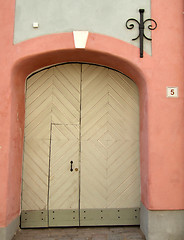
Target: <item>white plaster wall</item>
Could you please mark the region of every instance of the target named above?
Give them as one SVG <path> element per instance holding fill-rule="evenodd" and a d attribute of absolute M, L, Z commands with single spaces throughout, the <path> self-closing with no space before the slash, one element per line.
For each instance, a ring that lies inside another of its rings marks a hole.
<path fill-rule="evenodd" d="M 139 47 L 139 40 L 134 41 L 130 40 L 138 35 L 138 26 L 133 30 L 128 30 L 125 26 L 126 21 L 130 18 L 140 19 L 139 10 L 141 8 L 145 9 L 145 19 L 150 17 L 151 0 L 78 0 L 16 0 L 15 24 L 14 37 L 14 42 L 15 44 L 25 40 L 43 35 L 55 33 L 70 32 L 80 30 L 85 30 L 94 33 L 98 33 L 114 37 L 125 41 Z M 144 50 L 151 55 L 151 42 L 146 40 L 144 42 Z M 39 22 L 39 28 L 35 29 L 31 26 L 33 22 Z"/>

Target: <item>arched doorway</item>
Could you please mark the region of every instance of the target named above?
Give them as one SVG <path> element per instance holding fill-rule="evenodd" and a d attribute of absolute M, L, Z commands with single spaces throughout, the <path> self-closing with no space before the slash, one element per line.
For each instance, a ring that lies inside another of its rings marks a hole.
<path fill-rule="evenodd" d="M 85 64 L 75 63 L 54 66 L 36 73 L 27 79 L 26 86 L 26 105 L 23 180 L 21 227 L 73 226 L 110 225 L 128 225 L 139 224 L 140 190 L 139 149 L 139 100 L 137 86 L 132 80 L 117 71 L 100 66 Z"/>

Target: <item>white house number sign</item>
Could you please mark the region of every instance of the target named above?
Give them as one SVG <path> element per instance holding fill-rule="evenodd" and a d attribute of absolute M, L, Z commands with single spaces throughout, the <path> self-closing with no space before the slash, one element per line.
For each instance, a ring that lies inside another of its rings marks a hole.
<path fill-rule="evenodd" d="M 167 97 L 170 98 L 177 98 L 178 96 L 178 87 L 167 87 Z"/>

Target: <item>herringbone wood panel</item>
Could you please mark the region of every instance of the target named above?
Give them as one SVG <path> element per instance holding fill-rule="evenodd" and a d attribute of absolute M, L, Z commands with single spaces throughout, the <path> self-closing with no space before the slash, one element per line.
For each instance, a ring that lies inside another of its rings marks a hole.
<path fill-rule="evenodd" d="M 134 82 L 122 74 L 106 68 L 83 64 L 81 76 L 81 64 L 69 64 L 55 67 L 39 72 L 27 80 L 24 158 L 23 173 L 23 181 L 22 210 L 34 210 L 47 209 L 49 203 L 49 209 L 67 209 L 78 208 L 79 192 L 78 193 L 79 181 L 79 172 L 70 172 L 70 161 L 74 161 L 74 168 L 80 168 L 79 163 L 79 142 L 81 134 L 81 174 L 81 194 L 80 196 L 81 208 L 121 208 L 137 207 L 140 205 L 139 158 L 139 114 L 138 91 Z M 80 94 L 82 95 L 81 110 L 81 133 L 80 132 Z M 82 92 L 80 92 L 80 86 L 82 80 Z M 49 152 L 50 154 L 50 171 L 49 168 Z M 48 184 L 48 177 L 50 173 L 49 187 Z M 50 135 L 51 137 L 51 147 L 50 144 Z"/>
<path fill-rule="evenodd" d="M 54 209 L 78 209 L 79 197 L 79 181 L 78 170 L 76 173 L 75 168 L 79 168 L 79 125 L 53 125 L 52 128 L 51 154 L 50 176 L 49 197 L 49 209 L 53 210 Z M 73 160 L 73 167 L 74 171 L 70 171 L 71 164 L 69 163 Z"/>
<path fill-rule="evenodd" d="M 49 157 L 50 133 L 51 116 L 52 102 L 52 97 L 53 69 L 45 70 L 39 73 L 34 75 L 27 80 L 26 87 L 26 96 L 25 133 L 24 151 L 23 172 L 22 197 L 22 210 L 36 210 L 47 209 L 48 183 Z"/>
<path fill-rule="evenodd" d="M 57 66 L 54 70 L 54 74 L 55 78 L 53 84 L 52 118 L 52 122 L 55 123 L 52 127 L 51 146 L 50 169 L 49 201 L 49 209 L 78 209 L 79 197 L 79 172 L 73 171 L 72 173 L 70 170 L 70 162 L 73 161 L 73 168 L 79 168 L 79 130 L 80 108 L 80 92 L 81 70 L 81 64 L 73 64 L 71 65 L 67 65 Z"/>
<path fill-rule="evenodd" d="M 65 192 L 67 192 L 63 182 L 67 183 L 70 188 L 74 180 L 70 183 L 64 174 L 61 174 L 64 168 L 57 168 L 57 160 L 63 164 L 62 158 L 66 164 L 68 160 L 67 167 L 69 168 L 70 158 L 78 161 L 78 144 L 72 142 L 73 140 L 71 136 L 75 136 L 75 139 L 79 137 L 79 126 L 78 128 L 80 112 L 80 86 L 81 64 L 73 64 L 71 65 L 67 65 L 57 66 L 37 73 L 27 80 L 26 85 L 26 105 L 25 128 L 24 158 L 23 171 L 22 202 L 22 210 L 39 210 L 48 208 L 48 192 L 49 160 L 50 146 L 51 124 L 61 124 L 66 127 L 58 134 L 54 134 L 56 127 L 53 127 L 52 138 L 53 136 L 52 146 L 51 167 L 50 174 L 51 179 L 50 184 L 50 193 L 54 192 L 58 199 L 50 198 L 50 204 L 53 208 L 55 203 L 57 205 L 60 200 L 67 202 L 66 195 L 61 197 L 57 190 L 60 191 L 58 185 L 62 186 Z M 61 176 L 63 177 L 62 181 L 55 181 Z M 74 151 L 72 155 L 70 151 L 71 147 Z M 65 154 L 65 157 L 61 156 Z"/>
<path fill-rule="evenodd" d="M 140 207 L 139 157 L 139 114 L 138 91 L 135 83 L 125 76 L 119 73 L 106 68 L 87 65 L 84 65 L 82 75 L 82 110 L 81 133 L 81 143 L 82 147 L 81 158 L 81 208 L 123 208 Z"/>

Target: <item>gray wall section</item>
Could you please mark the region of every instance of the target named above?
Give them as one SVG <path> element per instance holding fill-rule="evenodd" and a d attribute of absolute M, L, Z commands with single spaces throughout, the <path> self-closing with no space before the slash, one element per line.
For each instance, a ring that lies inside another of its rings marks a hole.
<path fill-rule="evenodd" d="M 146 239 L 147 240 L 184 240 L 184 210 L 180 210 L 174 211 L 176 210 L 168 211 L 151 211 L 145 208 L 145 207 L 142 203 L 141 208 L 141 213 L 140 217 L 141 221 L 141 229 L 145 235 Z"/>
<path fill-rule="evenodd" d="M 8 226 L 4 228 L 0 228 L 0 240 L 11 240 L 19 228 L 20 221 L 20 217 L 19 216 L 11 222 Z"/>
<path fill-rule="evenodd" d="M 43 35 L 55 33 L 70 32 L 80 30 L 85 30 L 94 33 L 102 34 L 114 37 L 125 41 L 139 47 L 139 40 L 134 41 L 130 40 L 138 35 L 138 28 L 137 24 L 133 30 L 128 30 L 125 26 L 126 21 L 130 18 L 135 18 L 139 20 L 139 9 L 141 8 L 145 9 L 145 19 L 150 17 L 151 0 L 79 0 L 16 0 L 15 24 L 14 37 L 14 42 L 15 44 L 25 40 Z M 145 51 L 151 55 L 151 42 L 146 40 L 145 43 Z M 39 28 L 35 30 L 32 26 L 33 22 L 39 22 Z M 146 34 L 150 36 L 149 30 Z"/>

